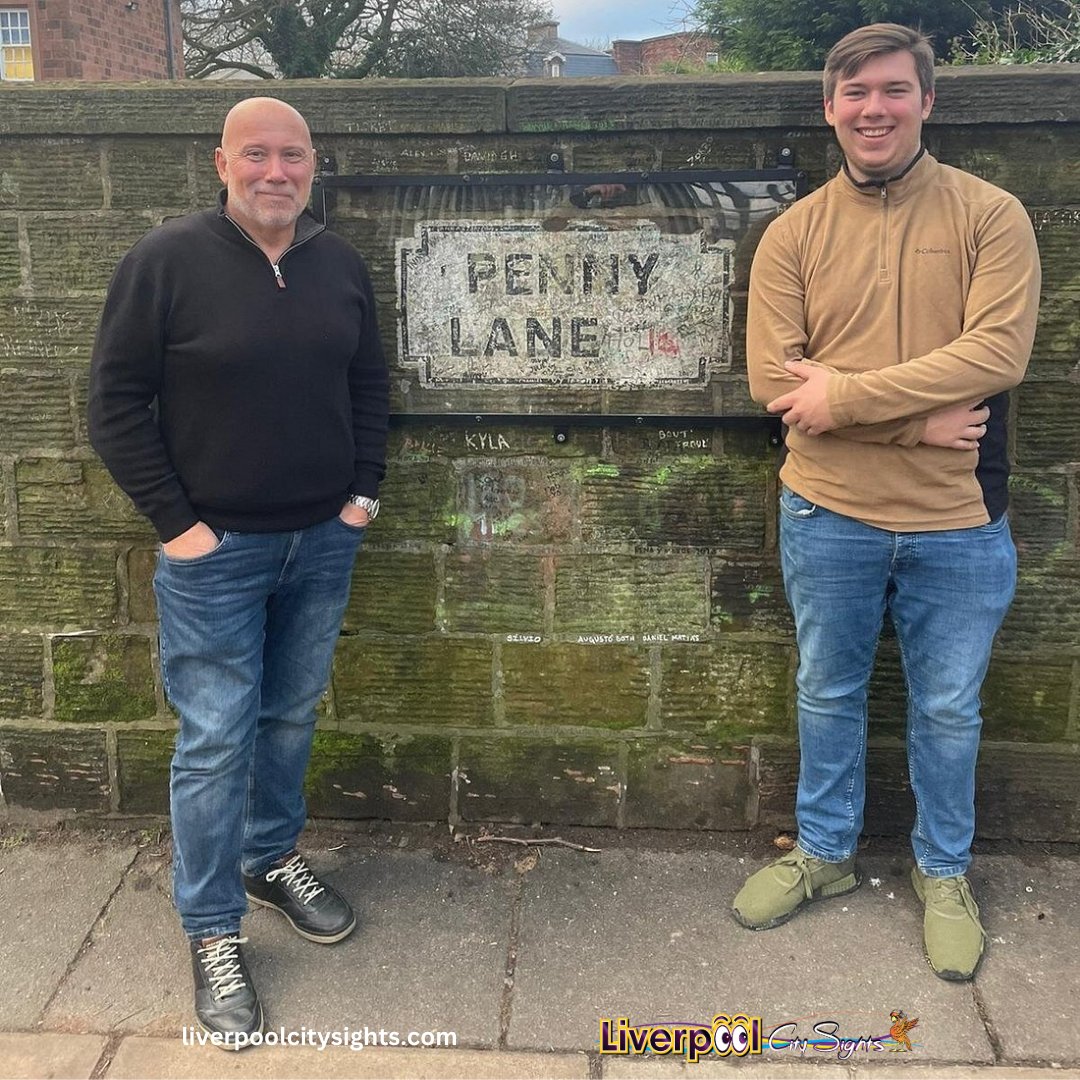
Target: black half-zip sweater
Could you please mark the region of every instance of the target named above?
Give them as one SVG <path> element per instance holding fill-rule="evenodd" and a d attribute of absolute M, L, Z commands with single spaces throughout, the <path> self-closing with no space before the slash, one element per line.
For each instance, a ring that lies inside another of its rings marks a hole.
<path fill-rule="evenodd" d="M 218 208 L 169 221 L 140 239 L 119 263 L 111 282 L 93 352 L 88 413 L 90 441 L 119 485 L 167 543 L 200 520 L 220 529 L 255 532 L 286 531 L 308 527 L 339 513 L 349 493 L 375 497 L 384 474 L 388 417 L 388 373 L 378 332 L 372 287 L 364 261 L 352 246 L 305 214 L 297 221 L 296 239 L 275 267 L 247 234 L 225 215 L 223 197 Z"/>

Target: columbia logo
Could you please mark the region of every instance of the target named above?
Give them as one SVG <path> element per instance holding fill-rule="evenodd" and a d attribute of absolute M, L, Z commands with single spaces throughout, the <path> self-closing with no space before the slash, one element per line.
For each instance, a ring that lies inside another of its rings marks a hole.
<path fill-rule="evenodd" d="M 947 248 L 933 247 L 917 247 L 915 250 L 915 254 L 920 255 L 943 255 L 951 254 L 951 249 Z"/>

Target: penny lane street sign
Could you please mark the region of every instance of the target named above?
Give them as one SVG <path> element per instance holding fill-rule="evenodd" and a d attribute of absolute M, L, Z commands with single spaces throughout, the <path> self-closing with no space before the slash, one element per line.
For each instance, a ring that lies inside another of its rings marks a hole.
<path fill-rule="evenodd" d="M 584 385 L 625 389 L 707 383 L 712 372 L 731 367 L 731 282 L 734 240 L 707 240 L 705 230 L 679 235 L 664 233 L 647 220 L 610 228 L 594 221 L 560 221 L 558 231 L 540 221 L 503 222 L 457 220 L 421 222 L 413 237 L 396 241 L 400 350 L 402 363 L 416 363 L 422 385 Z"/>

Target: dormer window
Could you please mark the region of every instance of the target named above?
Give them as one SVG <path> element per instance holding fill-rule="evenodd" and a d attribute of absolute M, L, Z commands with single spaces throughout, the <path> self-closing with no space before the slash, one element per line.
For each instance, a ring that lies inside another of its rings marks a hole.
<path fill-rule="evenodd" d="M 545 75 L 549 77 L 561 77 L 566 60 L 565 56 L 557 52 L 552 52 L 544 57 L 543 61 L 544 63 Z"/>

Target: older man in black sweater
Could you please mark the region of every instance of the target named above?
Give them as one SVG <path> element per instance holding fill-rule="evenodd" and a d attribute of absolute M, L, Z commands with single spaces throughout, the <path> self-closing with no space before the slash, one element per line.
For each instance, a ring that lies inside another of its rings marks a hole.
<path fill-rule="evenodd" d="M 273 98 L 245 99 L 229 112 L 214 160 L 225 187 L 218 208 L 167 222 L 141 239 L 121 261 L 111 283 L 93 355 L 89 412 L 90 440 L 119 484 L 152 523 L 162 542 L 155 579 L 164 688 L 181 717 L 170 786 L 174 847 L 174 900 L 191 943 L 197 1018 L 218 1044 L 239 1050 L 263 1027 L 264 1017 L 241 952 L 240 921 L 249 900 L 281 911 L 301 936 L 323 944 L 343 939 L 356 925 L 349 903 L 313 874 L 295 847 L 306 817 L 302 786 L 310 750 L 316 703 L 325 688 L 358 547 L 378 508 L 377 491 L 385 469 L 388 380 L 367 269 L 356 251 L 305 213 L 315 166 L 307 123 L 295 109 Z"/>

